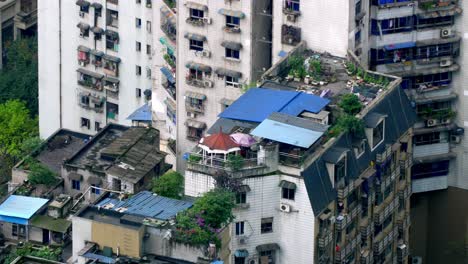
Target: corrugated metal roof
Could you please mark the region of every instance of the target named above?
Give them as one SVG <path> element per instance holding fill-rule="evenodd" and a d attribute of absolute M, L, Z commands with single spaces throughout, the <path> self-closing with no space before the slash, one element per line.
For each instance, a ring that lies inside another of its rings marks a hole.
<path fill-rule="evenodd" d="M 5 221 L 7 217 L 8 218 L 17 218 L 26 220 L 30 219 L 33 215 L 49 201 L 48 199 L 15 195 L 12 195 L 6 199 L 0 206 L 0 215 Z"/>
<path fill-rule="evenodd" d="M 149 103 L 145 104 L 136 110 L 130 115 L 129 115 L 127 119 L 129 120 L 136 121 L 150 121 L 152 120 L 151 109 L 150 105 L 148 104 Z"/>
<path fill-rule="evenodd" d="M 163 220 L 167 220 L 173 217 L 178 213 L 191 207 L 193 204 L 192 202 L 173 199 L 157 195 L 147 191 L 143 191 L 126 200 L 120 201 L 117 199 L 107 198 L 96 205 L 102 207 L 109 204 L 113 204 L 112 210 L 116 210 L 120 208 L 127 208 L 123 213 L 139 216 L 153 218 Z"/>

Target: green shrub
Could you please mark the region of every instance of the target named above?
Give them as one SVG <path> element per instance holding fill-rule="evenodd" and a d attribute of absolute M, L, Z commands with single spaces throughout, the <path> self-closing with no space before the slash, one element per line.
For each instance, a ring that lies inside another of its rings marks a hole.
<path fill-rule="evenodd" d="M 29 182 L 33 185 L 43 184 L 49 186 L 51 186 L 58 182 L 57 181 L 56 174 L 48 168 L 40 163 L 38 162 L 31 162 L 29 165 L 29 169 L 30 173 L 28 174 L 28 178 Z"/>
<path fill-rule="evenodd" d="M 162 196 L 175 199 L 182 199 L 184 180 L 183 176 L 179 173 L 173 170 L 169 170 L 163 175 L 157 179 L 153 179 L 152 186 L 152 191 Z"/>
<path fill-rule="evenodd" d="M 238 155 L 233 155 L 229 154 L 227 158 L 227 166 L 233 170 L 234 171 L 240 170 L 243 167 L 244 163 L 244 159 L 242 156 Z"/>
<path fill-rule="evenodd" d="M 360 112 L 363 106 L 362 105 L 358 97 L 354 94 L 349 93 L 351 94 L 346 94 L 342 96 L 340 103 L 339 101 L 339 105 L 343 110 L 344 112 L 350 115 L 355 115 Z"/>

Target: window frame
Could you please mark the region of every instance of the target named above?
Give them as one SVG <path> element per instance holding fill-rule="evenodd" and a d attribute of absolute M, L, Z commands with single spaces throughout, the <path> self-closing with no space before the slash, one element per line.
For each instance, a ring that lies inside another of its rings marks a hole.
<path fill-rule="evenodd" d="M 245 234 L 245 221 L 240 221 L 235 223 L 235 235 L 237 236 L 241 236 Z"/>
<path fill-rule="evenodd" d="M 234 77 L 230 76 L 225 76 L 225 86 L 234 87 L 239 88 L 237 87 L 241 87 L 240 86 L 239 78 Z"/>
<path fill-rule="evenodd" d="M 195 40 L 193 39 L 189 39 L 189 50 L 199 51 L 203 51 L 204 49 L 204 42 L 202 41 Z"/>
<path fill-rule="evenodd" d="M 273 233 L 273 224 L 274 220 L 273 217 L 269 217 L 267 218 L 263 218 L 261 219 L 260 232 L 262 234 L 266 234 Z"/>
<path fill-rule="evenodd" d="M 81 181 L 79 180 L 71 180 L 71 188 L 74 190 L 80 191 L 81 189 Z"/>
<path fill-rule="evenodd" d="M 241 18 L 237 17 L 226 15 L 225 26 L 229 28 L 240 28 L 240 19 Z"/>
<path fill-rule="evenodd" d="M 281 189 L 281 198 L 293 201 L 295 200 L 295 194 L 296 190 L 291 188 L 283 187 Z"/>
<path fill-rule="evenodd" d="M 190 18 L 196 20 L 202 20 L 204 18 L 204 14 L 205 15 L 203 10 L 196 9 L 194 8 L 190 8 L 189 14 L 190 12 Z"/>
<path fill-rule="evenodd" d="M 225 48 L 225 57 L 228 59 L 236 60 L 240 60 L 240 51 L 238 50 L 234 50 L 229 48 Z"/>
<path fill-rule="evenodd" d="M 385 141 L 385 118 L 382 118 L 382 119 L 376 127 L 372 129 L 372 150 L 374 150 L 381 144 Z M 380 138 L 379 142 L 375 142 L 376 136 L 375 132 L 380 130 L 379 127 L 381 127 L 381 131 L 380 135 L 381 139 Z"/>
<path fill-rule="evenodd" d="M 235 195 L 235 200 L 236 204 L 246 204 L 247 202 L 247 193 L 245 192 L 237 192 Z"/>

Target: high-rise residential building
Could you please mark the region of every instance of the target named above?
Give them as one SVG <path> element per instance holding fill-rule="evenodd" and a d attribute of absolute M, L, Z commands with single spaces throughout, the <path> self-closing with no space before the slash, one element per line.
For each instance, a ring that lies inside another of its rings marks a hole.
<path fill-rule="evenodd" d="M 151 98 L 153 36 L 152 1 L 97 0 L 93 1 L 80 0 L 76 1 L 55 1 L 39 0 L 39 89 L 40 135 L 45 138 L 59 128 L 66 128 L 85 133 L 94 134 L 109 123 L 131 124 L 127 117 Z"/>

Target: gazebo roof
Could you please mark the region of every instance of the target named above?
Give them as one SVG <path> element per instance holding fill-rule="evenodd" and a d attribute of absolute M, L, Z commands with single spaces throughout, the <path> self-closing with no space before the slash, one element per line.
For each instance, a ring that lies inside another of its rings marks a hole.
<path fill-rule="evenodd" d="M 200 147 L 208 151 L 209 152 L 215 152 L 226 153 L 233 152 L 239 150 L 240 150 L 239 145 L 229 136 L 231 135 L 226 134 L 221 131 L 220 132 L 203 138 L 200 141 Z"/>

